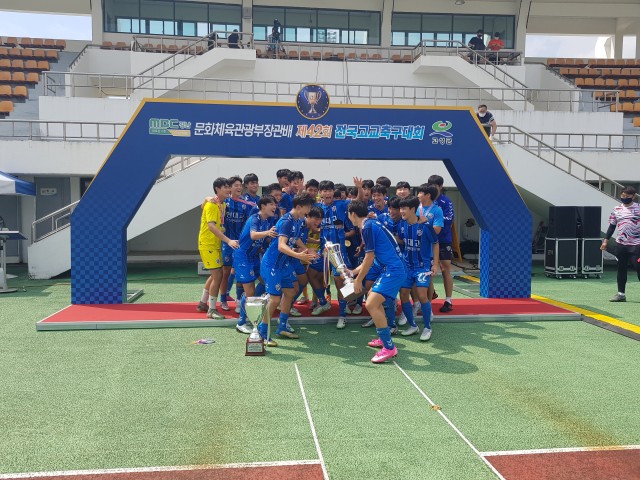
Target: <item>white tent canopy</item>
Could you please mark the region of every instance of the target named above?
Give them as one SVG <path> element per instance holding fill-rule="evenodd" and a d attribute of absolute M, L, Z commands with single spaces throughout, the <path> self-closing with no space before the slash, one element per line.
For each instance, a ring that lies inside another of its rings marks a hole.
<path fill-rule="evenodd" d="M 36 195 L 35 185 L 32 183 L 12 176 L 3 172 L 0 172 L 0 194 L 5 195 Z"/>

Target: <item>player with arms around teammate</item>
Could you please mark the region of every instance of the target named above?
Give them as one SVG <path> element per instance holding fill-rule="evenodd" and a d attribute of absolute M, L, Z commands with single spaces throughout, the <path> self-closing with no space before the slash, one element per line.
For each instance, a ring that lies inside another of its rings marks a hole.
<path fill-rule="evenodd" d="M 376 263 L 380 266 L 380 274 L 373 286 L 366 300 L 366 307 L 374 321 L 379 338 L 371 341 L 368 345 L 381 348 L 370 361 L 374 363 L 382 363 L 396 356 L 398 352 L 392 340 L 383 303 L 387 300 L 394 302 L 399 291 L 407 276 L 407 272 L 400 249 L 393 235 L 376 219 L 368 218 L 368 205 L 362 201 L 354 200 L 348 207 L 349 218 L 354 225 L 360 228 L 365 246 L 365 256 L 362 264 L 353 270 L 355 293 L 363 292 L 363 282 L 370 268 Z"/>
<path fill-rule="evenodd" d="M 294 286 L 291 259 L 295 258 L 303 262 L 312 262 L 316 257 L 316 253 L 310 253 L 305 249 L 301 251 L 296 251 L 301 234 L 302 221 L 309 212 L 315 200 L 307 194 L 303 193 L 293 197 L 293 209 L 283 216 L 276 225 L 276 230 L 278 237 L 271 242 L 263 257 L 260 270 L 262 278 L 265 283 L 267 292 L 270 296 L 269 313 L 263 320 L 258 328 L 261 335 L 272 347 L 277 344 L 267 337 L 268 323 L 280 304 L 281 310 L 277 335 L 289 338 L 299 338 L 296 334 L 288 331 L 287 326 L 291 305 L 296 292 Z"/>
<path fill-rule="evenodd" d="M 441 208 L 443 215 L 443 225 L 442 230 L 438 233 L 440 268 L 442 275 L 446 299 L 439 311 L 447 313 L 453 310 L 452 302 L 453 284 L 453 280 L 451 274 L 451 265 L 453 257 L 452 244 L 452 227 L 454 219 L 454 210 L 452 201 L 445 195 L 443 186 L 444 182 L 443 177 L 437 175 L 433 175 L 428 178 L 428 183 L 436 186 L 438 190 L 438 194 L 433 202 Z M 433 284 L 430 289 L 433 291 Z"/>
<path fill-rule="evenodd" d="M 255 295 L 255 281 L 259 278 L 260 270 L 260 252 L 264 249 L 267 239 L 277 237 L 275 226 L 271 226 L 271 219 L 275 214 L 277 207 L 275 199 L 270 196 L 264 196 L 258 200 L 259 213 L 254 213 L 245 224 L 239 239 L 239 248 L 234 252 L 233 261 L 233 266 L 236 273 L 236 281 L 242 285 L 244 291 L 240 299 L 240 314 L 236 329 L 242 333 L 251 334 L 251 325 L 247 325 L 246 308 L 246 298 Z"/>
<path fill-rule="evenodd" d="M 422 304 L 422 308 L 425 327 L 420 339 L 427 342 L 431 336 L 431 306 L 429 302 L 428 289 L 431 276 L 436 274 L 439 257 L 438 238 L 432 226 L 427 222 L 420 223 L 416 212 L 421 203 L 418 198 L 410 196 L 400 201 L 400 210 L 402 219 L 397 226 L 397 233 L 399 244 L 404 245 L 404 259 L 407 266 L 408 275 L 400 291 L 403 312 L 406 316 L 409 327 L 401 333 L 404 337 L 415 334 L 418 330 L 414 317 L 411 301 L 412 288 L 416 288 L 418 301 Z M 431 262 L 433 257 L 433 267 Z"/>
<path fill-rule="evenodd" d="M 206 282 L 202 297 L 197 307 L 197 311 L 207 311 L 207 317 L 214 319 L 225 319 L 224 315 L 217 311 L 216 304 L 222 278 L 222 246 L 223 242 L 229 249 L 237 249 L 239 245 L 237 240 L 232 240 L 225 235 L 222 224 L 224 204 L 205 201 L 202 207 L 201 221 L 198 239 L 198 247 L 205 268 L 209 269 L 210 275 Z M 225 198 L 229 193 L 228 179 L 220 177 L 213 182 L 214 192 L 218 198 Z M 208 309 L 206 302 L 208 297 L 209 302 Z"/>

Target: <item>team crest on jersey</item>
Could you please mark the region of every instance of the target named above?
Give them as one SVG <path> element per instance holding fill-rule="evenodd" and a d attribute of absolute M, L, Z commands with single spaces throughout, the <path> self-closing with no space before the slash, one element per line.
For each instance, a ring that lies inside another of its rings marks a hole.
<path fill-rule="evenodd" d="M 281 290 L 281 286 L 280 284 L 276 284 L 275 287 L 276 291 L 280 291 Z"/>
<path fill-rule="evenodd" d="M 418 229 L 417 232 L 417 236 L 421 236 L 423 232 L 422 229 Z"/>

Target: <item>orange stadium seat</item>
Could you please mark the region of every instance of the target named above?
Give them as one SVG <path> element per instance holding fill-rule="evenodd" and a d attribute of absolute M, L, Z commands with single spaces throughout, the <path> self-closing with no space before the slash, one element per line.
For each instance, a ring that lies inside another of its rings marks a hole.
<path fill-rule="evenodd" d="M 640 79 L 636 78 L 630 78 L 632 79 L 628 79 L 628 86 L 631 87 L 640 87 Z"/>
<path fill-rule="evenodd" d="M 393 54 L 391 57 L 391 61 L 395 63 L 400 63 L 401 61 L 401 56 L 398 54 Z"/>
<path fill-rule="evenodd" d="M 365 61 L 369 61 L 370 59 L 369 54 L 367 53 L 362 53 L 360 56 L 360 60 Z"/>
<path fill-rule="evenodd" d="M 22 84 L 27 83 L 24 72 L 13 72 L 11 75 L 11 79 L 12 83 L 17 84 Z"/>
<path fill-rule="evenodd" d="M 640 116 L 636 116 L 638 117 L 634 117 L 633 122 L 633 126 L 636 127 L 640 127 Z"/>
<path fill-rule="evenodd" d="M 323 55 L 323 60 L 330 60 L 332 58 L 333 54 L 333 53 L 329 51 L 325 51 Z"/>
<path fill-rule="evenodd" d="M 37 84 L 39 81 L 39 73 L 37 72 L 28 72 L 26 76 L 26 83 L 33 84 Z"/>
<path fill-rule="evenodd" d="M 18 44 L 23 47 L 31 47 L 32 43 L 32 39 L 28 37 L 25 37 L 21 39 Z"/>
<path fill-rule="evenodd" d="M 10 48 L 8 52 L 8 56 L 11 58 L 22 58 L 22 51 L 23 49 L 15 47 L 11 48 Z"/>
<path fill-rule="evenodd" d="M 50 61 L 57 62 L 58 60 L 58 51 L 56 50 L 45 50 L 45 58 Z"/>
<path fill-rule="evenodd" d="M 620 71 L 620 76 L 627 77 L 631 75 L 631 70 L 628 68 L 622 68 Z"/>
<path fill-rule="evenodd" d="M 587 88 L 591 88 L 595 87 L 594 79 L 592 78 L 585 78 L 584 81 L 584 86 Z"/>
<path fill-rule="evenodd" d="M 618 80 L 617 85 L 619 87 L 627 87 L 628 85 L 628 79 L 624 78 L 622 78 Z"/>
<path fill-rule="evenodd" d="M 37 49 L 33 51 L 33 55 L 36 60 L 44 60 L 46 59 L 46 55 L 45 50 L 41 49 Z"/>
<path fill-rule="evenodd" d="M 28 97 L 28 92 L 26 87 L 24 86 L 15 86 L 13 89 L 13 97 L 18 99 L 21 100 L 26 100 Z"/>
<path fill-rule="evenodd" d="M 10 70 L 11 68 L 11 61 L 8 59 L 0 59 L 0 70 Z"/>
<path fill-rule="evenodd" d="M 640 112 L 640 102 L 636 102 L 633 104 L 633 108 L 634 112 Z"/>
<path fill-rule="evenodd" d="M 594 86 L 597 87 L 605 87 L 605 80 L 602 78 L 596 78 L 594 82 Z"/>
<path fill-rule="evenodd" d="M 322 53 L 319 51 L 313 51 L 311 54 L 311 58 L 314 60 L 321 60 L 322 58 Z"/>
<path fill-rule="evenodd" d="M 10 98 L 12 97 L 12 93 L 11 86 L 7 85 L 0 85 L 0 97 L 3 98 Z"/>
<path fill-rule="evenodd" d="M 108 41 L 103 41 L 101 47 L 99 48 L 104 49 L 112 49 L 113 47 L 113 46 L 112 42 Z"/>
<path fill-rule="evenodd" d="M 67 49 L 66 48 L 66 41 L 64 40 L 55 40 L 55 48 L 61 50 Z"/>
<path fill-rule="evenodd" d="M 629 112 L 633 112 L 633 103 L 631 102 L 623 102 L 621 111 L 626 113 Z"/>
<path fill-rule="evenodd" d="M 403 55 L 402 60 L 403 63 L 412 63 L 413 60 L 411 54 L 405 54 L 407 55 Z"/>
<path fill-rule="evenodd" d="M 27 60 L 25 63 L 24 68 L 25 70 L 30 71 L 35 71 L 39 70 L 38 67 L 38 62 L 35 60 Z"/>
<path fill-rule="evenodd" d="M 4 115 L 8 115 L 10 113 L 14 110 L 12 101 L 0 101 L 0 114 Z"/>
<path fill-rule="evenodd" d="M 42 60 L 37 62 L 38 70 L 43 71 L 48 71 L 50 68 L 49 62 L 45 60 Z"/>
<path fill-rule="evenodd" d="M 15 60 L 11 60 L 11 69 L 14 70 L 24 70 L 24 61 L 21 59 L 13 59 Z"/>
<path fill-rule="evenodd" d="M 11 73 L 7 71 L 0 71 L 0 84 L 6 84 L 11 82 Z"/>
<path fill-rule="evenodd" d="M 302 59 L 306 59 L 307 61 L 310 57 L 310 55 L 309 51 L 305 50 L 303 50 L 302 52 L 301 50 L 300 57 Z"/>
<path fill-rule="evenodd" d="M 576 87 L 584 87 L 585 85 L 585 79 L 580 77 L 576 78 L 575 77 L 574 82 Z"/>
<path fill-rule="evenodd" d="M 337 52 L 337 56 L 338 60 L 343 61 L 344 61 L 345 57 L 345 54 L 343 52 L 339 52 L 338 54 Z"/>
<path fill-rule="evenodd" d="M 126 50 L 129 48 L 126 42 L 117 42 L 114 48 L 117 50 Z"/>
<path fill-rule="evenodd" d="M 55 48 L 55 43 L 53 39 L 44 39 L 43 47 L 47 49 L 51 49 Z"/>
<path fill-rule="evenodd" d="M 18 46 L 18 42 L 16 37 L 7 37 L 7 38 L 4 43 L 4 45 L 9 46 Z"/>
<path fill-rule="evenodd" d="M 354 52 L 349 52 L 347 56 L 347 60 L 356 60 L 356 53 Z"/>
<path fill-rule="evenodd" d="M 372 54 L 371 59 L 371 60 L 376 61 L 382 61 L 382 56 L 380 53 L 379 53 Z"/>
<path fill-rule="evenodd" d="M 612 79 L 606 79 L 605 82 L 606 87 L 611 88 L 615 88 L 617 84 L 616 85 L 616 80 Z"/>
<path fill-rule="evenodd" d="M 8 58 L 9 56 L 9 49 L 5 47 L 0 47 L 0 58 Z"/>

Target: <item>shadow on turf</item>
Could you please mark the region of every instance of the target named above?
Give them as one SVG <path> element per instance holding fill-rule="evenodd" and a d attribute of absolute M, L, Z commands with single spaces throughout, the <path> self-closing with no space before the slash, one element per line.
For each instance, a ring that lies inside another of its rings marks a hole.
<path fill-rule="evenodd" d="M 476 364 L 450 357 L 463 353 L 473 354 L 474 350 L 480 349 L 488 351 L 494 354 L 511 356 L 519 355 L 519 351 L 501 341 L 509 339 L 537 340 L 537 336 L 528 332 L 545 329 L 533 323 L 518 322 L 514 323 L 487 324 L 483 323 L 435 325 L 433 338 L 428 342 L 420 342 L 417 334 L 411 337 L 394 336 L 394 340 L 399 350 L 398 360 L 406 370 L 424 370 L 452 374 L 468 374 L 478 371 Z M 279 340 L 278 354 L 271 357 L 275 361 L 298 361 L 299 357 L 283 352 L 298 352 L 306 356 L 327 356 L 340 358 L 343 363 L 366 368 L 377 368 L 369 361 L 376 350 L 365 345 L 375 336 L 375 329 L 362 329 L 353 325 L 344 330 L 337 330 L 332 326 L 305 326 L 300 329 L 301 338 L 297 340 Z"/>

